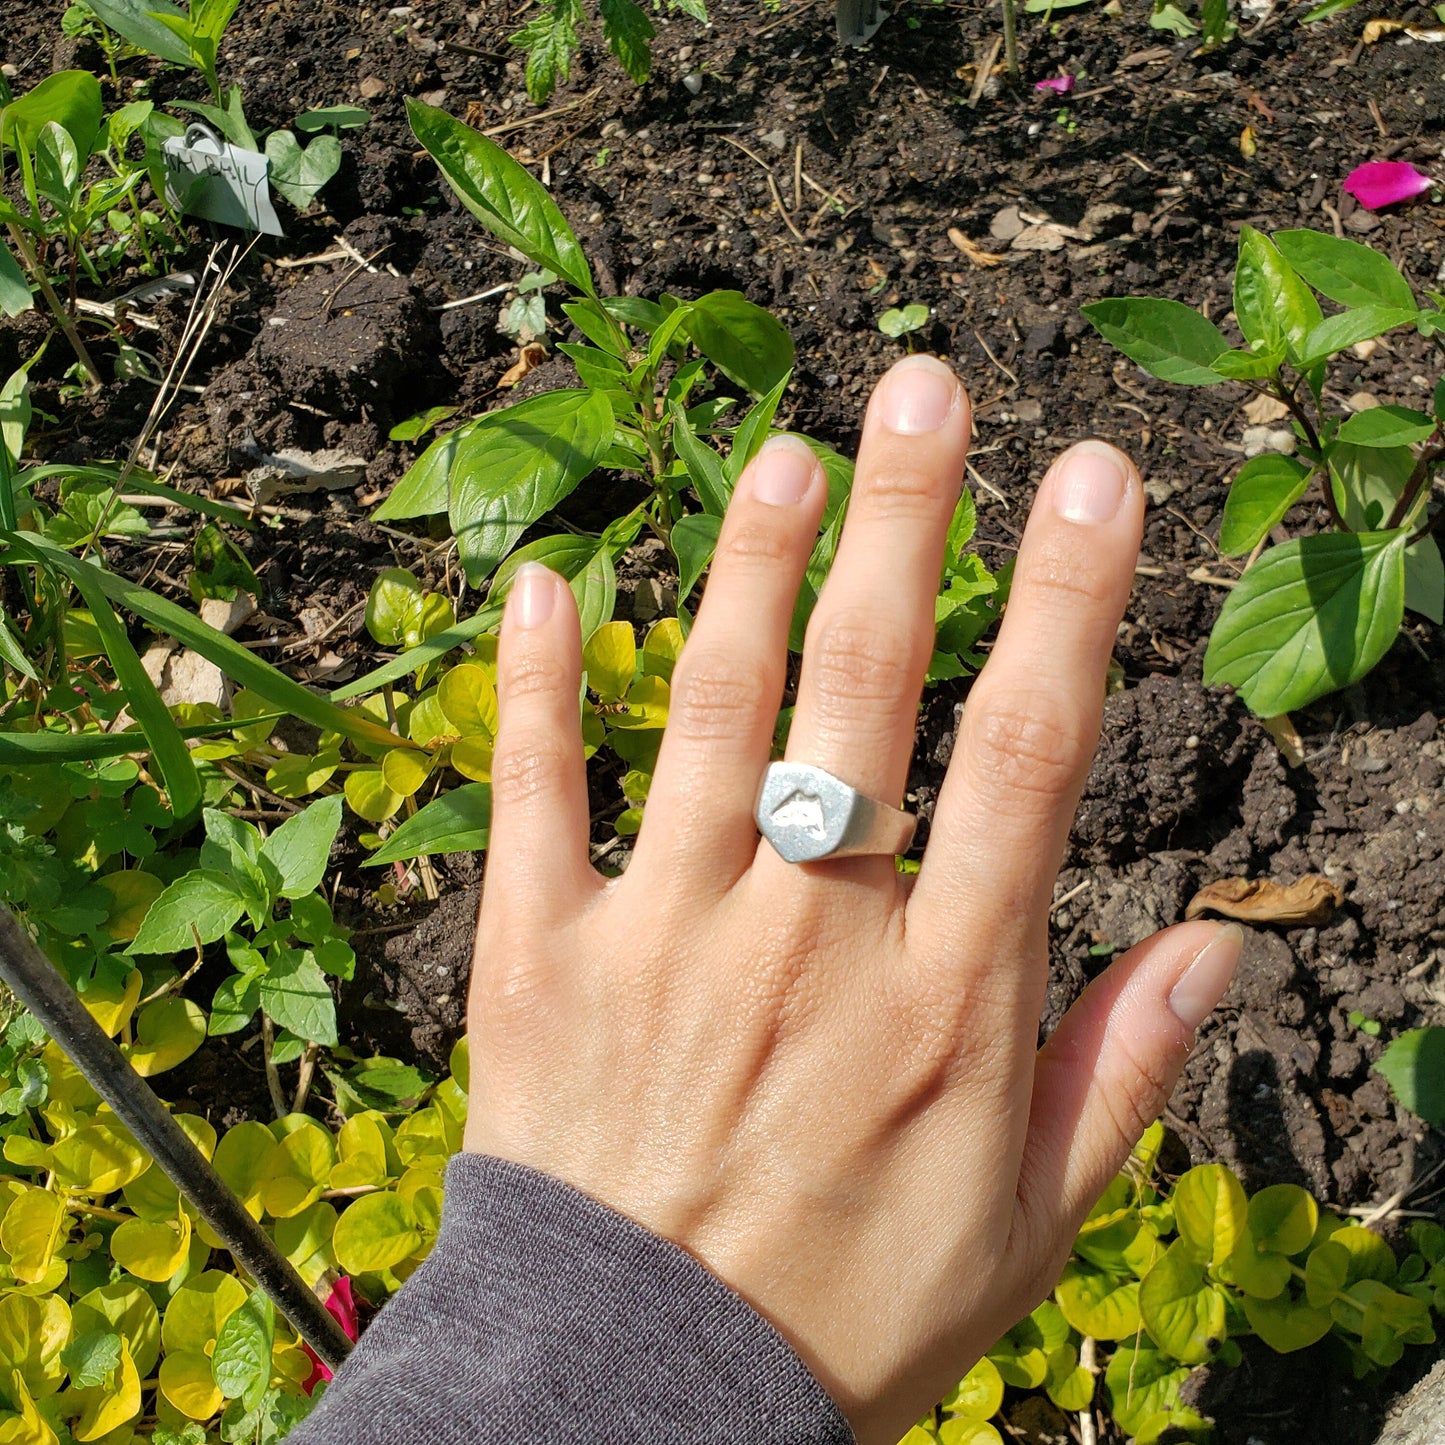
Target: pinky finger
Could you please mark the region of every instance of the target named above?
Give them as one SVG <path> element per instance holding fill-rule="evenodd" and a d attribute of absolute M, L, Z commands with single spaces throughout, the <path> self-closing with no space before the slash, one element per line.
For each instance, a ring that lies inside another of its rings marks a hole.
<path fill-rule="evenodd" d="M 579 619 L 571 589 L 560 576 L 537 563 L 520 567 L 508 596 L 499 643 L 497 692 L 499 719 L 491 770 L 492 811 L 487 864 L 487 886 L 525 897 L 546 912 L 573 907 L 601 883 L 589 861 L 589 815 L 579 700 L 582 661 Z"/>
<path fill-rule="evenodd" d="M 1049 1252 L 1066 1244 L 1119 1169 L 1147 1126 L 1162 1113 L 1190 1052 L 1196 1031 L 1223 996 L 1238 965 L 1244 934 L 1238 925 L 1188 924 L 1160 933 L 1133 948 L 1089 986 L 1039 1053 L 1018 1190 L 1019 1221 L 1027 1228 L 1022 1244 Z"/>

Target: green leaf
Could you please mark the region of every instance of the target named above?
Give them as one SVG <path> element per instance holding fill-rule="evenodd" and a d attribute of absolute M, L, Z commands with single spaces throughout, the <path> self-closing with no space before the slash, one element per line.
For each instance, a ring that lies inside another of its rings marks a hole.
<path fill-rule="evenodd" d="M 1139 1299 L 1139 1281 L 1123 1280 L 1077 1261 L 1071 1261 L 1066 1265 L 1055 1290 L 1055 1298 L 1068 1323 L 1082 1334 L 1102 1339 L 1124 1339 L 1135 1334 L 1140 1326 Z"/>
<path fill-rule="evenodd" d="M 1318 302 L 1273 243 L 1259 231 L 1247 225 L 1241 228 L 1238 260 L 1234 284 L 1234 307 L 1241 331 L 1251 345 L 1269 352 L 1284 348 L 1292 362 L 1299 361 L 1305 336 L 1323 320 Z"/>
<path fill-rule="evenodd" d="M 767 311 L 748 301 L 739 291 L 712 291 L 691 304 L 686 321 L 687 334 L 700 352 L 730 379 L 760 398 L 770 392 L 793 368 L 795 351 L 790 333 Z"/>
<path fill-rule="evenodd" d="M 553 271 L 590 297 L 597 293 L 582 247 L 545 189 L 499 146 L 441 110 L 407 96 L 407 111 L 413 133 L 435 160 L 444 176 L 468 210 L 505 244 L 513 246 L 536 265 Z"/>
<path fill-rule="evenodd" d="M 371 113 L 363 108 L 343 104 L 314 109 L 297 116 L 293 122 L 295 129 L 304 133 L 311 133 L 330 128 L 342 130 L 362 128 L 372 120 Z M 397 439 L 393 430 L 393 439 Z"/>
<path fill-rule="evenodd" d="M 1428 440 L 1437 429 L 1434 418 L 1424 413 L 1396 405 L 1382 405 L 1352 415 L 1342 424 L 1337 435 L 1340 441 L 1360 446 L 1379 447 L 1405 446 Z"/>
<path fill-rule="evenodd" d="M 1359 0 L 1323 0 L 1323 2 L 1301 17 L 1301 24 L 1316 22 L 1340 13 L 1353 7 Z"/>
<path fill-rule="evenodd" d="M 6 544 L 5 562 L 41 561 L 66 575 L 83 593 L 101 594 L 147 621 L 216 664 L 240 687 L 254 692 L 271 705 L 324 731 L 340 732 L 343 736 L 385 746 L 397 746 L 396 736 L 358 711 L 340 709 L 255 656 L 253 652 L 176 604 L 116 574 L 82 563 L 38 535 L 0 532 L 0 541 Z M 403 668 L 395 677 L 415 669 Z"/>
<path fill-rule="evenodd" d="M 1254 713 L 1266 718 L 1297 709 L 1364 676 L 1388 651 L 1403 619 L 1405 530 L 1391 532 L 1327 534 L 1292 540 L 1267 550 L 1231 592 L 1211 635 L 1205 661 L 1206 684 L 1231 683 Z"/>
<path fill-rule="evenodd" d="M 641 84 L 647 80 L 651 67 L 650 41 L 655 37 L 656 31 L 644 10 L 632 0 L 599 0 L 598 9 L 604 36 L 610 48 L 634 82 Z"/>
<path fill-rule="evenodd" d="M 1347 527 L 1352 531 L 1367 532 L 1381 530 L 1407 485 L 1415 464 L 1414 454 L 1409 447 L 1366 447 L 1338 441 L 1328 449 L 1328 463 L 1333 482 L 1335 497 Z M 1423 497 L 1401 524 L 1409 530 L 1420 520 L 1424 505 Z"/>
<path fill-rule="evenodd" d="M 1292 1353 L 1315 1343 L 1331 1330 L 1332 1318 L 1329 1311 L 1314 1308 L 1304 1299 L 1297 1299 L 1288 1291 L 1272 1298 L 1262 1299 L 1246 1295 L 1242 1299 L 1244 1315 L 1251 1329 L 1276 1353 Z"/>
<path fill-rule="evenodd" d="M 1247 1200 L 1240 1182 L 1226 1166 L 1218 1163 L 1191 1168 L 1179 1180 L 1174 1193 L 1175 1220 L 1180 1237 L 1205 1265 L 1217 1265 L 1227 1259 L 1247 1221 Z"/>
<path fill-rule="evenodd" d="M 487 847 L 490 813 L 490 786 L 483 783 L 470 783 L 450 790 L 426 805 L 403 823 L 387 838 L 380 850 L 369 858 L 364 866 L 372 867 L 413 858 L 425 854 L 479 851 Z"/>
<path fill-rule="evenodd" d="M 1139 1309 L 1145 1328 L 1157 1346 L 1183 1363 L 1196 1364 L 1206 1361 L 1226 1336 L 1225 1301 L 1220 1291 L 1204 1280 L 1204 1264 L 1187 1243 L 1180 1239 L 1170 1246 L 1144 1277 L 1139 1290 Z"/>
<path fill-rule="evenodd" d="M 612 443 L 612 411 L 605 397 L 575 389 L 545 393 L 479 419 L 454 465 L 450 491 L 449 515 L 467 580 L 474 586 L 483 581 L 512 549 L 526 528 L 559 503 L 595 468 Z"/>
<path fill-rule="evenodd" d="M 1241 468 L 1232 485 L 1225 504 L 1220 539 L 1220 550 L 1226 557 L 1248 554 L 1285 515 L 1308 487 L 1311 469 L 1291 457 L 1269 454 L 1250 459 Z"/>
<path fill-rule="evenodd" d="M 1179 302 L 1156 298 L 1115 298 L 1084 305 L 1082 312 L 1103 337 L 1150 374 L 1161 380 L 1188 385 L 1213 385 L 1222 379 L 1212 368 L 1214 362 L 1231 348 L 1219 329 L 1198 312 Z"/>
<path fill-rule="evenodd" d="M 675 401 L 668 404 L 673 420 L 673 443 L 704 508 L 709 515 L 719 518 L 723 516 L 732 493 L 732 485 L 717 454 L 696 436 L 682 407 Z"/>
<path fill-rule="evenodd" d="M 583 16 L 580 0 L 542 0 L 533 18 L 510 38 L 527 53 L 526 84 L 529 97 L 538 105 L 545 103 L 559 81 L 568 77 L 572 57 L 578 49 L 577 27 Z"/>
<path fill-rule="evenodd" d="M 454 406 L 438 405 L 429 408 L 391 427 L 388 434 L 389 439 L 397 441 L 416 441 L 442 423 L 457 414 L 458 408 Z M 297 119 L 297 124 L 300 129 L 301 118 Z"/>
<path fill-rule="evenodd" d="M 202 945 L 223 937 L 241 916 L 244 906 L 242 897 L 229 877 L 213 871 L 198 868 L 171 883 L 151 905 L 128 952 L 132 954 L 193 954 L 196 944 L 193 927 Z"/>
<path fill-rule="evenodd" d="M 768 439 L 770 428 L 778 407 L 792 377 L 791 368 L 767 394 L 756 403 L 734 430 L 731 450 L 725 464 L 725 472 L 730 484 L 735 486 L 742 472 Z"/>
<path fill-rule="evenodd" d="M 611 552 L 606 545 L 598 547 L 586 566 L 569 580 L 578 609 L 581 635 L 585 640 L 599 627 L 611 620 L 616 604 L 616 574 Z"/>
<path fill-rule="evenodd" d="M 274 866 L 279 879 L 278 894 L 289 899 L 298 899 L 312 892 L 318 887 L 325 872 L 331 849 L 341 822 L 342 795 L 334 794 L 313 803 L 302 812 L 290 818 L 268 836 L 261 848 L 261 858 Z"/>
<path fill-rule="evenodd" d="M 437 437 L 399 480 L 387 498 L 373 515 L 374 520 L 387 521 L 438 514 L 447 511 L 449 479 L 453 471 L 459 451 L 482 419 L 465 424 Z"/>
<path fill-rule="evenodd" d="M 1405 607 L 1426 617 L 1438 625 L 1445 621 L 1445 563 L 1435 537 L 1426 536 L 1408 547 L 1405 554 Z"/>
<path fill-rule="evenodd" d="M 1419 313 L 1415 308 L 1407 309 L 1370 304 L 1328 318 L 1312 329 L 1303 342 L 1299 366 L 1305 370 L 1361 341 L 1373 338 L 1398 326 L 1414 323 Z"/>
<path fill-rule="evenodd" d="M 1178 1404 L 1180 1386 L 1189 1376 L 1191 1367 L 1178 1363 L 1163 1352 L 1145 1346 L 1137 1347 L 1124 1346 L 1114 1351 L 1105 1374 L 1105 1386 L 1109 1396 L 1112 1413 L 1120 1426 L 1131 1436 L 1138 1434 L 1141 1426 L 1155 1417 L 1172 1413 Z"/>
<path fill-rule="evenodd" d="M 338 1264 L 348 1273 L 361 1274 L 390 1269 L 416 1250 L 423 1241 L 412 1207 L 394 1191 L 384 1190 L 362 1196 L 342 1212 L 337 1222 L 332 1243 Z"/>
<path fill-rule="evenodd" d="M 71 136 L 58 122 L 51 121 L 43 127 L 35 148 L 35 174 L 37 189 L 42 196 L 51 201 L 62 214 L 69 212 L 75 201 L 75 191 L 82 167 L 81 159 Z"/>
<path fill-rule="evenodd" d="M 1432 1125 L 1445 1124 L 1445 1028 L 1434 1026 L 1406 1031 L 1393 1040 L 1374 1067 L 1389 1083 L 1396 1096 L 1404 1106 Z"/>
<path fill-rule="evenodd" d="M 227 1317 L 216 1340 L 211 1362 L 215 1384 L 227 1399 L 240 1399 L 247 1409 L 254 1409 L 260 1404 L 270 1386 L 275 1335 L 275 1307 L 264 1291 L 258 1288 L 252 1292 L 246 1303 Z"/>
<path fill-rule="evenodd" d="M 277 1024 L 300 1038 L 331 1047 L 338 1043 L 335 1004 L 324 974 L 311 951 L 285 950 L 280 959 L 271 963 L 259 986 L 261 1007 Z"/>
<path fill-rule="evenodd" d="M 1350 308 L 1375 306 L 1417 313 L 1418 308 L 1407 280 L 1385 256 L 1368 246 L 1316 231 L 1300 229 L 1276 233 L 1272 239 L 1287 263 L 1315 290 L 1330 299 Z"/>
<path fill-rule="evenodd" d="M 79 155 L 87 157 L 91 154 L 102 123 L 103 104 L 99 82 L 89 71 L 75 69 L 58 72 L 47 77 L 24 95 L 0 109 L 0 146 L 8 145 L 34 152 L 46 125 L 55 122 L 69 134 Z"/>
<path fill-rule="evenodd" d="M 71 1387 L 81 1389 L 102 1385 L 120 1363 L 122 1341 L 120 1335 L 112 1331 L 95 1330 L 76 1334 L 60 1354 L 60 1361 L 69 1372 Z"/>
<path fill-rule="evenodd" d="M 929 307 L 915 303 L 902 308 L 893 308 L 883 313 L 878 322 L 878 329 L 883 335 L 893 338 L 918 330 L 926 324 L 929 316 Z"/>
<path fill-rule="evenodd" d="M 255 976 L 236 975 L 226 979 L 217 987 L 207 1027 L 210 1036 L 221 1036 L 237 1032 L 249 1024 L 260 1005 L 259 979 Z"/>
<path fill-rule="evenodd" d="M 1230 350 L 1216 358 L 1211 367 L 1221 378 L 1232 380 L 1244 380 L 1257 379 L 1276 375 L 1285 359 L 1285 353 L 1282 346 L 1272 351 L 1258 353 L 1242 350 Z"/>
<path fill-rule="evenodd" d="M 34 303 L 29 283 L 25 273 L 7 245 L 0 242 L 0 308 L 7 316 L 14 317 L 32 309 Z"/>
<path fill-rule="evenodd" d="M 679 519 L 672 528 L 670 542 L 679 565 L 678 597 L 684 600 L 689 596 L 714 555 L 722 523 L 721 516 L 708 514 L 692 514 Z"/>
<path fill-rule="evenodd" d="M 471 617 L 435 635 L 396 658 L 333 691 L 332 699 L 339 702 L 357 696 L 364 696 L 421 668 L 497 626 L 502 614 L 502 607 L 489 604 Z M 387 733 L 388 745 L 395 746 L 398 739 Z"/>
<path fill-rule="evenodd" d="M 305 210 L 328 181 L 335 176 L 341 166 L 342 152 L 339 140 L 331 135 L 316 135 L 304 149 L 291 131 L 277 130 L 266 136 L 265 153 L 270 163 L 269 178 L 272 185 L 298 211 Z"/>

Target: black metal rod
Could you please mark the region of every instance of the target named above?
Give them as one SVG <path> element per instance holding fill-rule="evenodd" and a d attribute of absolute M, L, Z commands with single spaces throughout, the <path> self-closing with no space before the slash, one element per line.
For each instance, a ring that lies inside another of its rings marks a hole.
<path fill-rule="evenodd" d="M 161 1168 L 322 1361 L 335 1370 L 346 1357 L 352 1346 L 344 1331 L 257 1222 L 85 1008 L 74 991 L 8 909 L 0 905 L 0 976 Z"/>

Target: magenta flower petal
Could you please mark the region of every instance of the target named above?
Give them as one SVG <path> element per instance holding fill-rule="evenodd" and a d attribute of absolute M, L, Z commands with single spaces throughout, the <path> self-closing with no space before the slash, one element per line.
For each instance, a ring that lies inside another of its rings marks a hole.
<path fill-rule="evenodd" d="M 1051 77 L 1036 82 L 1034 88 L 1038 91 L 1050 91 L 1061 96 L 1066 95 L 1073 91 L 1075 87 L 1075 77 L 1068 74 Z"/>
<path fill-rule="evenodd" d="M 355 1341 L 359 1336 L 359 1320 L 350 1278 L 343 1275 L 338 1278 L 323 1306 L 341 1326 L 348 1339 Z M 319 1358 L 309 1345 L 303 1341 L 301 1347 L 312 1363 L 311 1371 L 300 1387 L 310 1397 L 318 1383 L 332 1381 L 333 1373 Z"/>
<path fill-rule="evenodd" d="M 1343 183 L 1343 189 L 1355 197 L 1362 206 L 1370 210 L 1376 210 L 1414 197 L 1430 189 L 1434 183 L 1431 177 L 1421 172 L 1408 162 L 1379 161 L 1363 164 L 1352 171 Z"/>

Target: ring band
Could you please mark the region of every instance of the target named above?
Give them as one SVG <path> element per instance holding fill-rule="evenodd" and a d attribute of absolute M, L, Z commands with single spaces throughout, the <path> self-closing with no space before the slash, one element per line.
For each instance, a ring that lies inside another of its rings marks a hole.
<path fill-rule="evenodd" d="M 821 768 L 801 763 L 773 762 L 766 769 L 755 810 L 756 825 L 783 859 L 792 863 L 814 862 L 823 858 L 903 853 L 912 841 L 917 821 L 916 816 L 867 796 Z"/>

